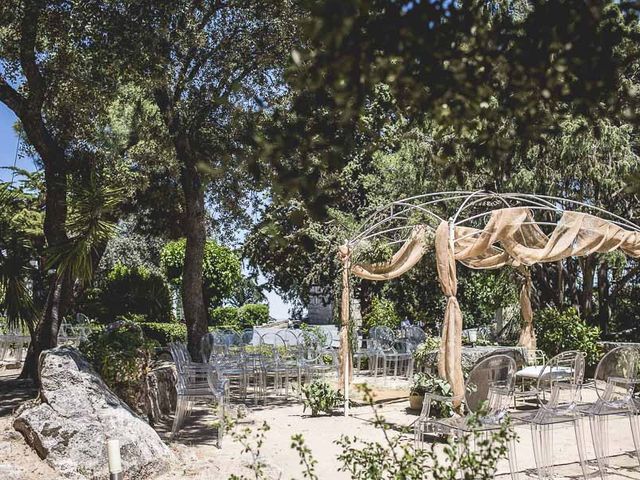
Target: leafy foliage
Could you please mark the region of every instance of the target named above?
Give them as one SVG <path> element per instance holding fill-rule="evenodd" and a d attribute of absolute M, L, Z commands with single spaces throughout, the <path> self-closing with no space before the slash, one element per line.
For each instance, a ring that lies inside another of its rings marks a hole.
<path fill-rule="evenodd" d="M 230 296 L 242 279 L 240 260 L 231 250 L 209 239 L 206 243 L 203 261 L 203 287 L 206 304 L 210 307 L 214 308 L 221 305 L 224 300 Z M 180 286 L 182 281 L 182 272 L 184 264 L 186 240 L 182 239 L 177 241 L 167 243 L 161 253 L 161 263 L 168 280 L 175 285 Z"/>
<path fill-rule="evenodd" d="M 423 396 L 428 393 L 444 396 L 453 396 L 453 391 L 451 385 L 445 380 L 430 374 L 419 372 L 414 375 L 409 393 Z M 454 412 L 451 402 L 432 402 L 430 411 L 433 416 L 439 418 L 447 418 L 452 416 Z"/>
<path fill-rule="evenodd" d="M 449 437 L 444 448 L 444 457 L 436 451 L 437 443 L 432 443 L 430 450 L 415 449 L 412 443 L 401 435 L 390 436 L 390 426 L 375 407 L 371 390 L 365 385 L 362 389 L 365 399 L 375 413 L 374 425 L 384 433 L 384 442 L 362 440 L 355 437 L 342 436 L 336 443 L 343 449 L 338 458 L 342 465 L 340 470 L 348 473 L 353 480 L 391 480 L 400 478 L 410 480 L 424 479 L 425 472 L 429 472 L 435 480 L 452 480 L 462 478 L 466 480 L 489 480 L 495 477 L 498 461 L 506 456 L 508 443 L 515 435 L 508 424 L 504 423 L 499 430 L 493 431 L 486 436 L 479 433 L 481 426 L 476 416 L 470 419 L 470 431 L 457 438 Z"/>
<path fill-rule="evenodd" d="M 161 323 L 146 322 L 139 325 L 146 337 L 151 340 L 158 342 L 161 346 L 165 346 L 172 342 L 185 342 L 187 334 L 187 330 L 186 325 L 177 322 Z"/>
<path fill-rule="evenodd" d="M 585 353 L 587 365 L 595 366 L 601 355 L 601 349 L 597 342 L 600 340 L 600 328 L 588 326 L 580 317 L 577 311 L 574 307 L 561 311 L 551 307 L 535 313 L 534 324 L 538 348 L 545 352 L 549 358 L 564 351 L 577 350 Z"/>
<path fill-rule="evenodd" d="M 155 342 L 147 341 L 139 325 L 129 322 L 118 322 L 108 326 L 104 331 L 96 331 L 91 333 L 88 339 L 81 344 L 80 348 L 108 386 L 134 410 L 138 410 L 144 401 L 145 387 L 145 378 L 149 368 Z"/>
<path fill-rule="evenodd" d="M 369 329 L 376 326 L 383 326 L 395 329 L 400 326 L 400 318 L 395 309 L 393 302 L 384 298 L 374 297 L 369 311 L 363 318 L 363 323 L 366 328 Z"/>
<path fill-rule="evenodd" d="M 103 310 L 101 317 L 102 322 L 107 323 L 122 315 L 135 314 L 143 315 L 150 322 L 168 322 L 172 321 L 171 300 L 171 294 L 164 278 L 157 273 L 153 273 L 144 267 L 128 267 L 122 264 L 116 264 L 112 270 L 106 276 L 100 296 L 100 303 Z"/>
<path fill-rule="evenodd" d="M 241 330 L 251 328 L 258 325 L 268 323 L 269 319 L 269 309 L 267 305 L 261 304 L 247 304 L 240 307 L 234 307 L 230 306 L 211 309 L 209 313 L 210 323 L 212 326 L 229 328 L 235 330 Z"/>
<path fill-rule="evenodd" d="M 308 407 L 311 411 L 311 416 L 316 416 L 320 413 L 332 414 L 336 408 L 344 403 L 344 398 L 341 392 L 334 389 L 326 382 L 322 381 L 314 381 L 301 387 L 301 391 L 304 397 L 303 398 L 304 412 Z"/>

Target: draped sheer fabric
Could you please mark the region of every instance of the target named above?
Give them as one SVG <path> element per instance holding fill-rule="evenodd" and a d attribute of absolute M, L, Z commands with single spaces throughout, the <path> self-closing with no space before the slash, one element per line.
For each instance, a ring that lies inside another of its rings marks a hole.
<path fill-rule="evenodd" d="M 530 209 L 526 207 L 496 209 L 491 213 L 485 226 L 481 229 L 464 226 L 453 226 L 444 220 L 435 230 L 435 241 L 432 241 L 433 229 L 426 225 L 416 225 L 407 240 L 389 261 L 375 264 L 357 264 L 350 266 L 349 271 L 359 277 L 371 280 L 386 280 L 395 278 L 407 272 L 434 246 L 440 285 L 447 300 L 443 325 L 441 350 L 439 360 L 439 374 L 451 383 L 456 395 L 463 394 L 464 385 L 461 366 L 461 349 L 462 315 L 456 296 L 457 292 L 456 260 L 473 269 L 493 269 L 508 265 L 514 266 L 525 272 L 520 301 L 524 321 L 519 343 L 529 347 L 535 346 L 535 337 L 533 333 L 533 314 L 530 301 L 531 280 L 525 267 L 540 263 L 554 262 L 570 257 L 609 252 L 619 249 L 631 257 L 640 257 L 640 232 L 627 230 L 616 224 L 590 214 L 565 210 L 551 233 L 548 237 L 536 222 Z M 351 253 L 344 245 L 340 250 L 343 256 Z"/>

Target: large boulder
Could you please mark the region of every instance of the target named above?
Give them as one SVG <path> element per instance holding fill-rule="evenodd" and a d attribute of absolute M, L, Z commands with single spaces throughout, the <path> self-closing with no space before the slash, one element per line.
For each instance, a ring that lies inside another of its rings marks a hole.
<path fill-rule="evenodd" d="M 71 347 L 59 347 L 43 353 L 40 359 L 40 371 L 41 385 L 38 399 L 22 406 L 14 421 L 14 428 L 22 434 L 29 445 L 58 472 L 68 478 L 81 480 L 108 478 L 106 446 L 107 439 L 120 439 L 123 469 L 127 479 L 146 479 L 167 469 L 173 455 L 155 431 L 112 392 L 78 351 Z"/>

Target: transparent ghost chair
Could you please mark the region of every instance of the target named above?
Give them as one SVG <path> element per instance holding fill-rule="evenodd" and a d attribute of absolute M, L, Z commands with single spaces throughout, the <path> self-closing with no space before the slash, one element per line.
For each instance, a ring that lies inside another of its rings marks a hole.
<path fill-rule="evenodd" d="M 398 372 L 408 374 L 412 371 L 413 361 L 413 355 L 409 352 L 403 346 L 398 344 L 394 333 L 389 327 L 377 327 L 374 334 L 377 343 L 378 355 L 382 357 L 384 366 L 383 371 L 383 377 L 386 381 L 387 372 L 392 370 L 394 378 L 397 378 Z"/>
<path fill-rule="evenodd" d="M 201 355 L 203 363 L 209 363 L 211 356 L 215 349 L 221 347 L 223 344 L 218 333 L 216 332 L 210 332 L 201 337 L 200 347 Z"/>
<path fill-rule="evenodd" d="M 417 326 L 410 326 L 405 329 L 405 340 L 409 351 L 414 352 L 418 346 L 426 340 L 426 334 L 423 329 Z"/>
<path fill-rule="evenodd" d="M 277 333 L 272 331 L 267 331 L 262 334 L 260 340 L 260 349 L 263 355 L 263 362 L 265 378 L 265 385 L 268 389 L 270 382 L 273 387 L 275 394 L 278 395 L 284 392 L 288 387 L 288 379 L 289 371 L 284 360 L 287 356 L 287 345 Z"/>
<path fill-rule="evenodd" d="M 539 479 L 554 477 L 554 461 L 553 428 L 564 423 L 571 423 L 574 429 L 576 444 L 583 475 L 587 477 L 584 446 L 584 432 L 581 412 L 577 407 L 580 400 L 585 368 L 585 358 L 584 353 L 577 351 L 566 351 L 550 359 L 541 371 L 537 381 L 536 391 L 539 408 L 532 412 L 527 412 L 517 417 L 520 421 L 530 425 L 537 471 Z"/>
<path fill-rule="evenodd" d="M 245 329 L 240 336 L 241 337 L 242 359 L 246 376 L 247 390 L 252 389 L 254 404 L 256 404 L 260 401 L 264 401 L 266 390 L 266 376 L 263 356 L 261 351 L 259 335 L 252 329 Z"/>
<path fill-rule="evenodd" d="M 596 402 L 580 407 L 581 412 L 589 418 L 590 429 L 601 478 L 605 478 L 607 473 L 609 450 L 609 417 L 614 415 L 619 416 L 627 416 L 629 420 L 637 458 L 640 462 L 640 429 L 638 408 L 633 396 L 635 389 L 639 382 L 638 375 L 638 370 L 640 358 L 640 350 L 633 346 L 621 346 L 610 351 L 599 361 L 594 378 L 594 387 L 597 397 Z"/>
<path fill-rule="evenodd" d="M 241 334 L 241 345 L 247 350 L 246 346 L 247 347 L 249 347 L 254 345 L 254 338 L 256 335 L 253 329 L 245 329 Z"/>
<path fill-rule="evenodd" d="M 327 374 L 335 370 L 335 365 L 333 357 L 326 351 L 326 338 L 316 332 L 309 331 L 303 336 L 300 360 L 300 374 L 299 383 L 303 375 L 307 380 L 311 381 L 319 378 L 324 379 Z"/>
<path fill-rule="evenodd" d="M 424 448 L 424 434 L 452 435 L 456 437 L 461 437 L 474 431 L 481 436 L 486 436 L 493 431 L 500 430 L 509 417 L 508 408 L 511 403 L 514 388 L 516 365 L 514 359 L 506 355 L 494 355 L 480 361 L 471 371 L 466 381 L 464 395 L 448 397 L 429 393 L 425 394 L 422 411 L 414 426 L 414 442 L 416 448 Z M 459 416 L 447 418 L 435 418 L 430 416 L 433 402 L 443 402 L 454 403 L 463 401 L 468 416 Z M 518 479 L 515 445 L 515 439 L 511 439 L 508 444 L 509 452 L 509 465 L 512 479 Z M 472 414 L 477 419 L 479 426 L 470 421 Z"/>
<path fill-rule="evenodd" d="M 372 374 L 374 372 L 374 368 L 376 353 L 375 341 L 371 338 L 364 338 L 358 334 L 356 347 L 354 350 L 353 357 L 355 372 L 362 372 L 362 360 L 367 359 L 367 367 Z"/>
<path fill-rule="evenodd" d="M 239 334 L 235 332 L 217 332 L 205 335 L 201 341 L 207 343 L 212 342 L 210 355 L 207 362 L 214 365 L 220 373 L 229 383 L 229 390 L 237 395 L 238 399 L 242 401 L 246 398 L 247 394 L 248 376 L 244 361 L 243 352 L 241 348 L 241 338 Z"/>
<path fill-rule="evenodd" d="M 181 343 L 170 343 L 169 349 L 176 365 L 177 379 L 176 385 L 177 397 L 176 409 L 171 434 L 173 438 L 177 435 L 184 420 L 191 412 L 194 404 L 199 402 L 209 404 L 214 401 L 218 407 L 218 446 L 220 446 L 224 433 L 225 406 L 226 404 L 228 384 L 222 377 L 219 371 L 212 365 L 205 363 L 195 363 L 191 361 L 185 345 Z"/>

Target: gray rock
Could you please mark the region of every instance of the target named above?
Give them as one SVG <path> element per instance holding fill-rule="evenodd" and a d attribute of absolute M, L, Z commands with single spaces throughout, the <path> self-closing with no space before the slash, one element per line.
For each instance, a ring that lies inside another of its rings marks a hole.
<path fill-rule="evenodd" d="M 76 349 L 69 347 L 59 347 L 43 353 L 40 359 L 41 386 L 38 400 L 24 404 L 18 412 L 14 422 L 14 427 L 47 463 L 65 477 L 79 480 L 108 478 L 106 441 L 111 438 L 120 440 L 123 469 L 128 480 L 145 479 L 168 469 L 172 454 L 153 429 L 113 393 Z"/>

